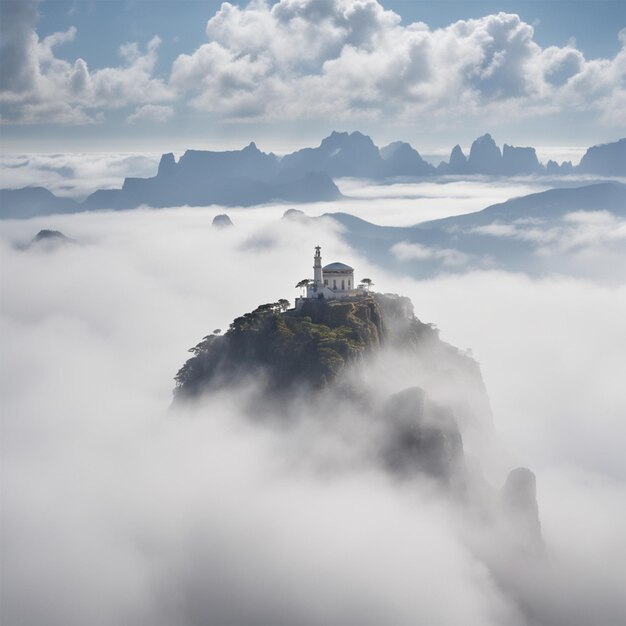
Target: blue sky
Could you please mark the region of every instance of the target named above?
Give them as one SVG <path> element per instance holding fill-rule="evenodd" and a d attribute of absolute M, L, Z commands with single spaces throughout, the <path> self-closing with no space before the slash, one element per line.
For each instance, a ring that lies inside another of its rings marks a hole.
<path fill-rule="evenodd" d="M 264 149 L 287 150 L 305 143 L 315 143 L 331 129 L 361 129 L 382 143 L 403 137 L 425 152 L 468 141 L 490 130 L 501 143 L 576 146 L 611 140 L 625 134 L 626 82 L 626 3 L 612 0 L 485 2 L 453 0 L 284 0 L 265 4 L 240 2 L 226 8 L 212 0 L 137 0 L 21 1 L 2 0 L 3 47 L 0 98 L 3 150 L 180 150 L 186 147 L 237 147 L 255 138 Z"/>

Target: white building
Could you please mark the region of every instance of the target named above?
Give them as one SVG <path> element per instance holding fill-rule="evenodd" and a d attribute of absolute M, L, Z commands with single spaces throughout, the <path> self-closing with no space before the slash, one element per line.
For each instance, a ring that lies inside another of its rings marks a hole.
<path fill-rule="evenodd" d="M 335 262 L 322 267 L 321 247 L 316 245 L 314 259 L 314 277 L 306 287 L 306 297 L 296 299 L 296 307 L 301 306 L 304 301 L 308 299 L 331 299 L 344 298 L 361 294 L 363 293 L 363 289 L 355 286 L 354 275 L 354 269 L 346 264 L 339 262 Z"/>

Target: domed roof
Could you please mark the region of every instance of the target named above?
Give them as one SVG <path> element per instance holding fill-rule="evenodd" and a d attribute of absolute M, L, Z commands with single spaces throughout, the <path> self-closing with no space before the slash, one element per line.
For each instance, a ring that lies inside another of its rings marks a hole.
<path fill-rule="evenodd" d="M 339 271 L 354 271 L 352 267 L 340 262 L 334 262 L 323 267 L 323 270 L 328 272 Z"/>

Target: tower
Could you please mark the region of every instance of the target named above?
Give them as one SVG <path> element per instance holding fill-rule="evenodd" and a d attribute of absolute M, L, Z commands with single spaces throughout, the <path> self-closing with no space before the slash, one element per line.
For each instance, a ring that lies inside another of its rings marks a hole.
<path fill-rule="evenodd" d="M 321 258 L 321 247 L 316 245 L 315 249 L 314 264 L 313 268 L 314 270 L 314 288 L 322 287 L 323 283 L 322 267 Z"/>

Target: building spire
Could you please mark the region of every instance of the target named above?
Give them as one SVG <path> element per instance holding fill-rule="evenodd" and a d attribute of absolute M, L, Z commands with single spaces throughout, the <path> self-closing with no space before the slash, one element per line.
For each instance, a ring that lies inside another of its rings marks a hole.
<path fill-rule="evenodd" d="M 323 284 L 322 270 L 321 255 L 321 248 L 319 245 L 315 247 L 314 266 L 313 265 L 314 273 L 314 288 L 321 287 Z"/>

